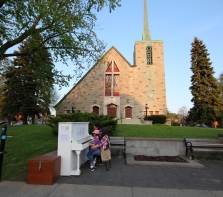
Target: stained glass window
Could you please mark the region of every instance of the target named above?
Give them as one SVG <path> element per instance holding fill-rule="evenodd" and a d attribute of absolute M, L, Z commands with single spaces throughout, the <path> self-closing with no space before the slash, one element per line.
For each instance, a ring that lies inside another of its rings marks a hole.
<path fill-rule="evenodd" d="M 112 75 L 110 74 L 106 74 L 105 81 L 105 96 L 111 96 L 111 91 L 112 79 Z"/>
<path fill-rule="evenodd" d="M 119 96 L 119 75 L 118 74 L 114 74 L 116 75 L 112 75 L 114 76 L 113 81 L 114 95 L 115 96 Z"/>
<path fill-rule="evenodd" d="M 111 61 L 108 65 L 107 70 L 106 68 L 105 79 L 105 96 L 119 96 L 119 83 L 120 79 L 119 74 L 117 74 L 119 71 L 118 67 L 115 62 L 116 61 Z"/>

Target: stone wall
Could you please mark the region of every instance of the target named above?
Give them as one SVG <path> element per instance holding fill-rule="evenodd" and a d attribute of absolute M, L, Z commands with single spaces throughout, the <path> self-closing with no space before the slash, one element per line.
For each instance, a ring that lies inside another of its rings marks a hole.
<path fill-rule="evenodd" d="M 130 153 L 134 155 L 138 155 L 155 156 L 176 156 L 181 155 L 185 156 L 186 149 L 185 148 L 185 144 L 183 139 L 169 139 L 161 138 L 163 139 L 157 138 L 126 138 L 126 154 Z"/>

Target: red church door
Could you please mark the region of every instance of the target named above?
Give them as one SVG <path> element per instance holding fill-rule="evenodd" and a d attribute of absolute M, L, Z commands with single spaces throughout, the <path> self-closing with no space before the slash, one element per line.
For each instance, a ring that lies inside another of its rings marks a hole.
<path fill-rule="evenodd" d="M 96 113 L 94 114 L 99 115 L 99 107 L 95 106 L 93 108 L 93 113 Z"/>
<path fill-rule="evenodd" d="M 117 106 L 113 104 L 111 104 L 107 106 L 107 115 L 110 116 L 115 116 L 116 117 Z"/>
<path fill-rule="evenodd" d="M 125 108 L 125 118 L 132 118 L 132 108 L 128 106 Z"/>

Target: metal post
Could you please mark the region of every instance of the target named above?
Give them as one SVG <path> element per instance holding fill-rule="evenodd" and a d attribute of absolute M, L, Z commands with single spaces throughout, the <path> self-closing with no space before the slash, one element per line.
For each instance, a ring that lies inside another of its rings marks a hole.
<path fill-rule="evenodd" d="M 148 104 L 145 105 L 146 113 L 146 118 L 147 116 Z"/>
<path fill-rule="evenodd" d="M 7 138 L 6 134 L 7 130 L 7 125 L 5 124 L 3 124 L 2 129 L 1 139 L 0 150 L 0 183 L 1 181 L 2 168 L 3 162 L 3 157 L 6 152 L 4 151 L 6 138 Z"/>

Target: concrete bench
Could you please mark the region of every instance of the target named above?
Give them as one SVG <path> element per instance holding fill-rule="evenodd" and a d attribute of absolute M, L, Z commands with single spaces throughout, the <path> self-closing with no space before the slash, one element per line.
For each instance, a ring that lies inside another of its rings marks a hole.
<path fill-rule="evenodd" d="M 112 154 L 121 155 L 125 154 L 125 148 L 126 142 L 124 137 L 110 137 L 110 141 L 111 151 Z"/>
<path fill-rule="evenodd" d="M 194 152 L 196 152 L 196 155 L 202 154 L 203 155 L 209 155 L 210 157 L 210 154 L 217 155 L 223 155 L 223 140 L 221 139 L 196 139 L 190 138 L 192 139 L 186 138 L 184 140 L 186 148 L 186 157 L 187 155 L 190 159 L 194 159 Z"/>

